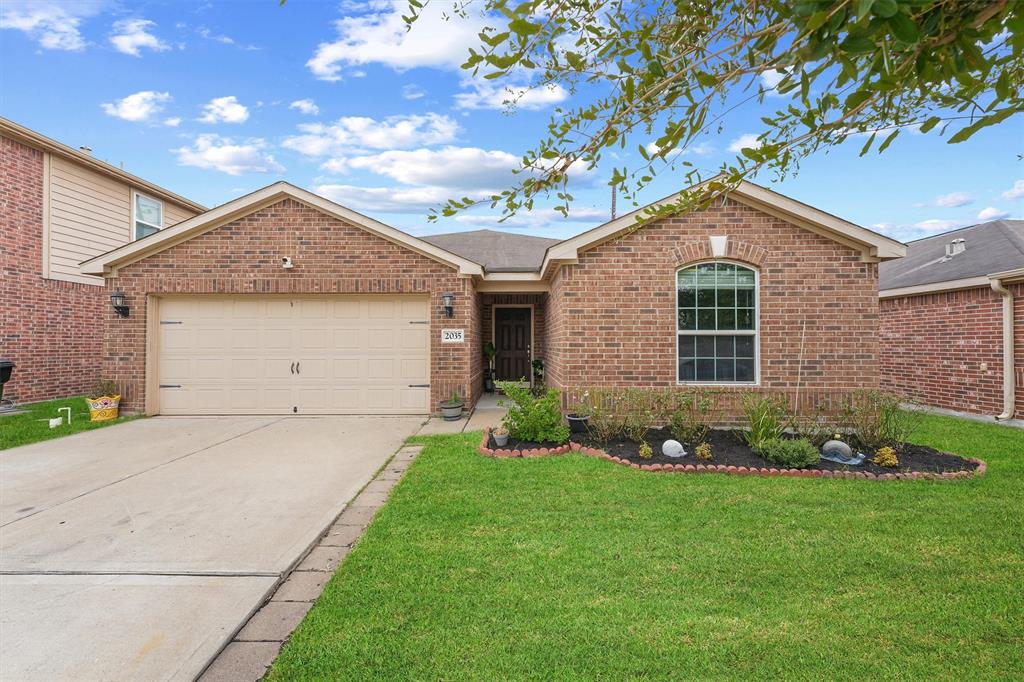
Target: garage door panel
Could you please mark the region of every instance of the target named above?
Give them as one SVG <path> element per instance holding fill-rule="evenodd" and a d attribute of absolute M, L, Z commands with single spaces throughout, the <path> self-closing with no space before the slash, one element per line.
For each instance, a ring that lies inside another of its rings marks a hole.
<path fill-rule="evenodd" d="M 429 327 L 416 323 L 428 319 L 428 303 L 425 297 L 382 296 L 324 296 L 318 297 L 188 297 L 160 299 L 160 318 L 177 323 L 159 326 L 157 368 L 159 383 L 182 388 L 160 388 L 160 411 L 166 414 L 366 414 L 421 413 L 429 412 L 429 388 L 409 388 L 429 383 Z"/>

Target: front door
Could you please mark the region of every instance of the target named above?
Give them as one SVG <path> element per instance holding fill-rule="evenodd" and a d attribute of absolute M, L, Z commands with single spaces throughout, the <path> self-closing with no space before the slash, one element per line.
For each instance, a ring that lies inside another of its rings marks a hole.
<path fill-rule="evenodd" d="M 495 358 L 495 375 L 497 380 L 532 382 L 531 349 L 532 310 L 528 308 L 509 308 L 501 307 L 494 310 Z"/>

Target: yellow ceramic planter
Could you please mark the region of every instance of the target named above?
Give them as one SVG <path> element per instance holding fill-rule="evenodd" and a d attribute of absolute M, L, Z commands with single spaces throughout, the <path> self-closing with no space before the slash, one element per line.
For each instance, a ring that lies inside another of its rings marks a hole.
<path fill-rule="evenodd" d="M 104 396 L 96 398 L 88 398 L 87 401 L 89 405 L 90 413 L 90 421 L 102 421 L 115 419 L 118 415 L 120 395 Z"/>

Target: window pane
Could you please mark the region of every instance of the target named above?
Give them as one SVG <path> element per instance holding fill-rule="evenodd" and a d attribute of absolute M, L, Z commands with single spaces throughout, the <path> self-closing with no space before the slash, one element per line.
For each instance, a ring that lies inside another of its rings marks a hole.
<path fill-rule="evenodd" d="M 736 329 L 736 312 L 732 309 L 719 309 L 717 315 L 718 325 L 717 329 L 727 330 Z"/>
<path fill-rule="evenodd" d="M 697 276 L 695 268 L 687 268 L 679 272 L 678 279 L 678 285 L 680 289 L 686 287 L 695 289 Z"/>
<path fill-rule="evenodd" d="M 680 358 L 695 357 L 695 343 L 696 337 L 687 335 L 679 335 L 679 354 Z"/>
<path fill-rule="evenodd" d="M 739 382 L 751 382 L 755 381 L 754 368 L 754 360 L 752 359 L 737 359 L 735 363 L 735 380 Z"/>
<path fill-rule="evenodd" d="M 733 338 L 735 339 L 735 344 L 736 348 L 735 353 L 738 358 L 754 358 L 754 336 L 738 336 Z"/>
<path fill-rule="evenodd" d="M 735 381 L 734 359 L 718 359 L 716 362 L 716 381 Z"/>
<path fill-rule="evenodd" d="M 712 359 L 698 359 L 696 362 L 696 381 L 713 381 L 715 377 L 715 361 Z"/>
<path fill-rule="evenodd" d="M 751 289 L 741 289 L 736 289 L 736 306 L 741 308 L 746 307 L 754 307 L 754 291 Z"/>
<path fill-rule="evenodd" d="M 157 228 L 140 223 L 136 222 L 135 239 L 139 239 L 159 231 Z"/>
<path fill-rule="evenodd" d="M 731 288 L 724 289 L 720 287 L 717 292 L 717 296 L 718 306 L 730 308 L 735 307 L 736 295 L 735 289 Z"/>
<path fill-rule="evenodd" d="M 735 347 L 736 337 L 732 336 L 717 336 L 715 339 L 716 351 L 715 355 L 720 358 L 725 357 L 733 357 L 735 353 Z"/>
<path fill-rule="evenodd" d="M 698 324 L 697 329 L 706 330 L 714 330 L 716 327 L 716 316 L 714 307 L 709 309 L 698 309 Z"/>
<path fill-rule="evenodd" d="M 679 324 L 681 330 L 692 330 L 696 329 L 696 310 L 694 309 L 679 310 Z"/>
<path fill-rule="evenodd" d="M 688 358 L 680 358 L 679 365 L 679 381 L 695 381 L 695 360 Z"/>
<path fill-rule="evenodd" d="M 678 303 L 679 307 L 696 307 L 696 290 L 692 288 L 681 288 L 679 291 L 679 296 Z"/>
<path fill-rule="evenodd" d="M 715 337 L 711 336 L 697 336 L 696 339 L 696 351 L 695 355 L 698 357 L 711 358 L 715 356 Z"/>
<path fill-rule="evenodd" d="M 755 276 L 753 271 L 745 268 L 738 268 L 737 275 L 737 281 L 740 286 L 745 286 L 753 287 L 755 283 Z"/>
<path fill-rule="evenodd" d="M 135 216 L 137 221 L 141 221 L 159 228 L 162 224 L 162 205 L 158 202 L 136 193 L 136 212 Z"/>
<path fill-rule="evenodd" d="M 697 291 L 697 307 L 715 307 L 715 289 L 701 289 Z"/>
<path fill-rule="evenodd" d="M 754 314 L 752 309 L 746 308 L 744 309 L 738 309 L 736 312 L 736 329 L 749 330 L 754 330 Z"/>

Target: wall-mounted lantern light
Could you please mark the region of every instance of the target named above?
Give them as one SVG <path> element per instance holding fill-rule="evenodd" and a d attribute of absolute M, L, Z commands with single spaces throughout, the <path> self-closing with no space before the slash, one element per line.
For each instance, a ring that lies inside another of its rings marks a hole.
<path fill-rule="evenodd" d="M 442 306 L 445 316 L 449 318 L 453 317 L 454 311 L 453 305 L 455 296 L 453 293 L 447 292 L 441 295 Z"/>
<path fill-rule="evenodd" d="M 126 318 L 129 316 L 129 306 L 125 304 L 125 294 L 119 291 L 117 292 L 111 293 L 110 298 L 113 309 L 119 317 Z"/>

